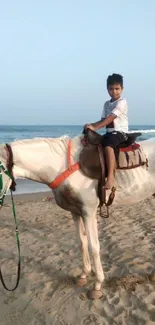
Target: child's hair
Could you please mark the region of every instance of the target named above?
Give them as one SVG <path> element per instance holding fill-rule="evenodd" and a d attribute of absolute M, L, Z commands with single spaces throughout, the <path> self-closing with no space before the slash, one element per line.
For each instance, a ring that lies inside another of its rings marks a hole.
<path fill-rule="evenodd" d="M 113 73 L 113 74 L 108 76 L 107 81 L 107 88 L 111 85 L 118 84 L 122 87 L 120 88 L 123 88 L 123 77 L 122 75 Z"/>

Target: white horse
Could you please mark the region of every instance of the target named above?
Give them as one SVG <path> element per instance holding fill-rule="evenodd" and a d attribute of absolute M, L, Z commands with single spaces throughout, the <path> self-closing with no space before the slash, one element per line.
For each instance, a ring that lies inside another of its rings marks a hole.
<path fill-rule="evenodd" d="M 94 288 L 91 293 L 91 298 L 98 298 L 102 296 L 101 287 L 104 280 L 104 275 L 100 257 L 100 247 L 98 238 L 97 219 L 96 217 L 99 200 L 97 194 L 98 181 L 86 177 L 81 170 L 77 170 L 66 179 L 53 191 L 56 202 L 60 207 L 71 212 L 75 223 L 82 248 L 83 269 L 79 279 L 79 284 L 83 286 L 86 282 L 86 276 L 90 273 L 91 269 L 88 247 L 91 247 L 95 271 L 96 279 Z M 39 138 L 17 141 L 10 143 L 12 149 L 14 166 L 13 167 L 13 173 L 15 178 L 25 178 L 42 183 L 47 184 L 51 183 L 55 178 L 68 168 L 67 155 L 69 137 L 65 136 L 58 138 Z M 117 170 L 115 179 L 116 183 L 116 195 L 113 204 L 129 204 L 146 198 L 152 195 L 155 191 L 155 138 L 140 142 L 140 144 L 144 150 L 148 159 L 149 166 L 148 171 L 145 166 L 127 170 Z M 84 135 L 80 135 L 72 139 L 71 159 L 72 163 L 79 162 L 79 155 L 83 147 L 81 140 Z M 0 159 L 6 167 L 7 164 L 7 152 L 4 145 L 0 145 Z"/>

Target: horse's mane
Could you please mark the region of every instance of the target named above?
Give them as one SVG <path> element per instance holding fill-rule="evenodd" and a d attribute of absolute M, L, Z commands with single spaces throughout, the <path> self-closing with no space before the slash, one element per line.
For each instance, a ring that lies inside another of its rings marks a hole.
<path fill-rule="evenodd" d="M 52 142 L 59 142 L 61 141 L 65 143 L 69 138 L 69 136 L 67 135 L 63 135 L 63 136 L 55 138 L 45 137 L 47 138 L 40 137 L 39 139 L 38 137 L 27 139 L 14 140 L 12 143 L 12 145 L 22 145 L 33 144 L 41 142 L 51 143 Z"/>
<path fill-rule="evenodd" d="M 81 141 L 80 141 L 83 136 L 84 135 L 78 135 L 73 138 L 71 138 L 67 135 L 63 135 L 63 136 L 55 138 L 45 137 L 47 138 L 40 137 L 42 138 L 37 138 L 37 137 L 29 139 L 16 140 L 11 143 L 12 147 L 20 145 L 18 146 L 30 145 L 41 144 L 45 143 L 51 148 L 56 145 L 58 145 L 58 147 L 56 146 L 55 149 L 56 150 L 59 150 L 60 147 L 62 150 L 66 150 L 67 149 L 68 141 L 70 138 L 72 141 L 72 155 L 73 155 L 75 160 L 79 159 L 78 158 L 79 152 L 81 149 Z M 57 149 L 56 148 L 56 147 L 59 148 Z"/>

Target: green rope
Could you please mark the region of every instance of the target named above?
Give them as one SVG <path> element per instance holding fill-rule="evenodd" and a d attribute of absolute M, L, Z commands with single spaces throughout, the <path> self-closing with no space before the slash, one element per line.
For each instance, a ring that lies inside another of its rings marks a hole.
<path fill-rule="evenodd" d="M 20 278 L 21 261 L 20 250 L 20 243 L 19 239 L 18 226 L 16 214 L 15 205 L 13 197 L 12 190 L 10 190 L 11 194 L 12 208 L 15 224 L 16 239 L 18 250 L 18 266 L 17 279 L 15 287 L 12 289 L 8 289 L 5 284 L 2 274 L 1 269 L 0 270 L 0 278 L 3 285 L 6 290 L 10 291 L 14 291 L 18 286 Z M 2 170 L 12 181 L 13 179 L 13 178 L 11 174 L 6 170 L 1 161 L 0 164 L 0 192 L 2 191 L 3 187 L 3 181 Z M 4 199 L 7 191 L 7 188 L 5 192 L 4 192 L 2 197 L 0 197 L 0 206 L 2 207 L 4 203 Z"/>

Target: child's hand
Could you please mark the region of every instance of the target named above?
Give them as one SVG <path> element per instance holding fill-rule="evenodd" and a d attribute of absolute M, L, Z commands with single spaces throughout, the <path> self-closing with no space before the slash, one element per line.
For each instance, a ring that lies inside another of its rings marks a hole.
<path fill-rule="evenodd" d="M 88 124 L 87 123 L 86 128 L 88 128 L 93 131 L 95 131 L 95 126 L 94 128 L 93 124 Z"/>

